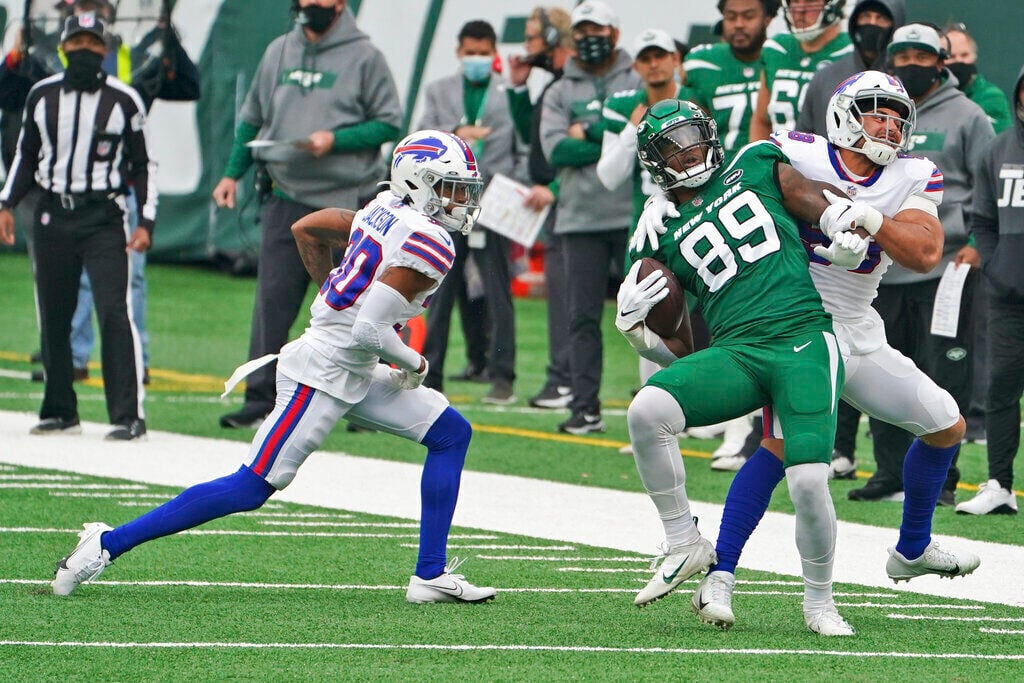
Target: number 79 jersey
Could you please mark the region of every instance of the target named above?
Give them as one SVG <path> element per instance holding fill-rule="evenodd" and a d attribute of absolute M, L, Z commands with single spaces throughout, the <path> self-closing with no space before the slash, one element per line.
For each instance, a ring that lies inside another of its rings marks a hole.
<path fill-rule="evenodd" d="M 696 296 L 708 325 L 715 345 L 750 342 L 770 338 L 784 338 L 815 330 L 831 331 L 831 321 L 808 274 L 808 261 L 795 220 L 787 213 L 775 175 L 776 162 L 788 162 L 780 148 L 763 140 L 740 148 L 732 162 L 712 176 L 695 199 L 677 206 L 679 218 L 665 220 L 667 228 L 653 256 L 670 267 L 684 288 Z M 651 254 L 631 252 L 634 259 Z"/>
<path fill-rule="evenodd" d="M 423 311 L 432 295 L 452 266 L 455 258 L 455 247 L 446 229 L 433 219 L 414 210 L 389 191 L 383 191 L 355 215 L 345 254 L 341 264 L 330 273 L 311 306 L 311 321 L 300 340 L 317 351 L 335 367 L 349 371 L 353 376 L 345 378 L 346 386 L 342 392 L 317 386 L 347 401 L 361 400 L 379 359 L 377 355 L 356 345 L 352 337 L 352 327 L 369 289 L 390 266 L 407 267 L 430 277 L 436 284 L 410 301 L 396 323 L 396 331 Z M 298 381 L 305 381 L 305 377 L 293 377 Z M 303 370 L 303 376 L 313 374 Z"/>

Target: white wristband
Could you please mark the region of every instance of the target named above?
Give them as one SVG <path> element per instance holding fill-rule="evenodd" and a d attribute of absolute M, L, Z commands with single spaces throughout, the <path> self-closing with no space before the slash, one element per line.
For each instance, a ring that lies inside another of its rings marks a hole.
<path fill-rule="evenodd" d="M 883 214 L 873 207 L 869 206 L 865 206 L 864 215 L 864 223 L 863 227 L 867 231 L 869 235 L 873 236 L 881 229 L 884 217 Z"/>

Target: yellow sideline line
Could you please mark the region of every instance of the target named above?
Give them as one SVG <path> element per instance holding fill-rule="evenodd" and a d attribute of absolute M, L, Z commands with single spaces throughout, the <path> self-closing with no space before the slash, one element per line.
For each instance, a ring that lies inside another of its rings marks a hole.
<path fill-rule="evenodd" d="M 168 391 L 197 391 L 218 393 L 223 390 L 224 381 L 221 377 L 150 368 L 150 374 L 153 381 L 147 390 Z M 473 424 L 474 430 L 480 432 L 597 447 L 618 449 L 629 444 L 622 441 L 566 434 L 555 434 L 541 431 L 509 427 Z M 0 360 L 29 363 L 30 358 L 29 354 L 0 350 Z M 683 456 L 702 459 L 711 459 L 711 453 L 681 448 L 680 452 Z M 957 489 L 975 492 L 979 490 L 979 485 L 958 482 Z M 88 386 L 102 387 L 102 380 L 97 376 L 83 382 Z M 866 471 L 857 471 L 856 475 L 858 479 L 869 479 L 873 473 Z M 100 370 L 100 364 L 91 361 L 88 366 L 92 370 Z M 471 400 L 469 396 L 454 396 L 450 399 L 457 403 L 456 399 Z M 609 405 L 620 403 L 625 407 L 629 403 L 624 401 L 605 401 Z M 1013 490 L 1018 498 L 1024 498 L 1024 491 Z"/>
<path fill-rule="evenodd" d="M 533 430 L 501 426 L 481 425 L 474 423 L 473 427 L 474 431 L 496 434 L 583 445 L 617 449 L 630 444 L 627 442 L 566 434 L 556 434 Z M 707 459 L 712 458 L 709 452 L 680 449 L 681 454 L 688 457 Z"/>

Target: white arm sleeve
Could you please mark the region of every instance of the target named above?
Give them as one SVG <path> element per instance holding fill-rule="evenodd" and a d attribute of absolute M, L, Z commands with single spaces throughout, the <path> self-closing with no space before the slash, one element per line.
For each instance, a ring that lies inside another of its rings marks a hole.
<path fill-rule="evenodd" d="M 601 183 L 609 190 L 615 190 L 632 177 L 634 166 L 636 162 L 636 126 L 628 122 L 620 135 L 605 131 L 603 135 L 601 156 L 597 163 L 596 172 Z"/>
<path fill-rule="evenodd" d="M 642 357 L 655 363 L 663 368 L 667 367 L 678 358 L 665 344 L 661 337 L 642 324 L 636 328 L 625 332 L 620 331 L 630 345 Z"/>
<path fill-rule="evenodd" d="M 914 194 L 909 196 L 897 210 L 894 215 L 898 215 L 902 211 L 908 209 L 914 209 L 921 210 L 937 218 L 938 217 L 937 204 L 929 198 Z"/>
<path fill-rule="evenodd" d="M 404 344 L 393 327 L 407 309 L 409 302 L 397 291 L 384 283 L 377 281 L 370 288 L 353 324 L 352 333 L 354 342 L 363 349 L 374 353 L 384 360 L 408 371 L 417 372 L 421 366 L 421 355 Z"/>

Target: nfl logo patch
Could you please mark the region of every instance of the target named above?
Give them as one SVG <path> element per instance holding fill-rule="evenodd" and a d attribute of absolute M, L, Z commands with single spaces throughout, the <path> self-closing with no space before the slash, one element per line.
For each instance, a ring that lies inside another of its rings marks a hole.
<path fill-rule="evenodd" d="M 95 25 L 95 14 L 91 13 L 84 13 L 78 17 L 79 21 L 79 25 L 84 28 L 93 28 Z"/>
<path fill-rule="evenodd" d="M 103 157 L 108 156 L 112 148 L 112 145 L 110 141 L 104 141 L 99 142 L 97 146 L 97 155 Z"/>

